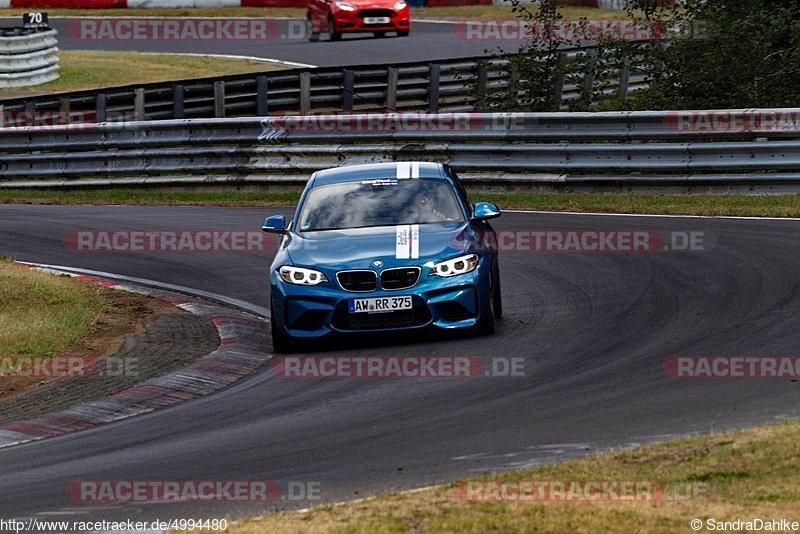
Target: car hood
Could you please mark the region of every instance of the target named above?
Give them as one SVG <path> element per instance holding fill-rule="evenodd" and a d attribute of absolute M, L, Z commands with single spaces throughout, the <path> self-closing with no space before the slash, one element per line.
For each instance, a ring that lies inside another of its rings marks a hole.
<path fill-rule="evenodd" d="M 418 229 L 418 234 L 411 225 L 324 231 L 318 232 L 291 233 L 287 240 L 285 250 L 294 265 L 338 270 L 345 269 L 375 269 L 373 262 L 378 261 L 382 262 L 381 268 L 410 265 L 422 265 L 430 261 L 437 261 L 457 256 L 469 249 L 475 238 L 474 232 L 468 222 L 412 225 Z M 414 241 L 413 236 L 417 236 L 416 244 L 408 242 Z"/>

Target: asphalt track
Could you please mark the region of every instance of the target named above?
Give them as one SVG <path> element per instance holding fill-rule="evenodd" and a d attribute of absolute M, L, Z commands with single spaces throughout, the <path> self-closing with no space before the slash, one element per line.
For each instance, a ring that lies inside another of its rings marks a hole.
<path fill-rule="evenodd" d="M 158 412 L 65 436 L 0 450 L 0 517 L 131 519 L 257 514 L 265 505 L 237 503 L 90 505 L 68 501 L 65 488 L 71 480 L 271 480 L 319 483 L 324 501 L 338 501 L 458 479 L 482 472 L 535 465 L 600 450 L 796 417 L 800 385 L 783 379 L 675 379 L 662 369 L 667 357 L 679 355 L 789 355 L 797 353 L 800 282 L 798 275 L 800 221 L 753 220 L 506 213 L 495 225 L 499 230 L 639 230 L 704 232 L 706 250 L 686 252 L 594 253 L 506 252 L 501 259 L 505 316 L 495 336 L 460 339 L 416 339 L 414 343 L 367 347 L 338 347 L 331 355 L 463 355 L 525 358 L 526 375 L 515 378 L 359 380 L 282 379 L 265 370 L 218 394 Z M 22 260 L 96 269 L 202 289 L 264 306 L 269 301 L 265 274 L 272 253 L 76 253 L 64 246 L 64 235 L 75 229 L 257 229 L 265 216 L 292 210 L 240 208 L 4 205 L 0 207 L 0 254 Z"/>
<path fill-rule="evenodd" d="M 405 38 L 398 38 L 391 34 L 384 38 L 374 38 L 370 35 L 346 34 L 341 42 L 330 42 L 324 33 L 320 42 L 310 42 L 304 33 L 305 22 L 301 20 L 277 19 L 269 21 L 266 39 L 216 39 L 212 41 L 197 40 L 131 39 L 110 39 L 97 25 L 92 32 L 81 32 L 81 20 L 98 21 L 102 19 L 85 19 L 61 17 L 50 17 L 50 25 L 58 31 L 58 47 L 63 50 L 94 50 L 216 54 L 246 56 L 275 59 L 317 66 L 338 66 L 374 64 L 394 63 L 481 56 L 487 50 L 514 50 L 519 42 L 476 39 L 465 39 L 465 33 L 457 30 L 455 24 L 432 22 L 412 22 L 412 34 Z M 90 37 L 97 34 L 97 39 Z"/>

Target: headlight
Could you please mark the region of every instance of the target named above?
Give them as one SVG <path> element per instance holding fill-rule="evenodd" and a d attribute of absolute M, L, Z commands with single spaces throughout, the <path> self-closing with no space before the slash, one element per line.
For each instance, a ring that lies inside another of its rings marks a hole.
<path fill-rule="evenodd" d="M 305 268 L 290 266 L 284 266 L 279 269 L 279 274 L 282 279 L 289 283 L 299 285 L 314 286 L 328 281 L 324 274 L 315 270 Z"/>
<path fill-rule="evenodd" d="M 347 11 L 355 11 L 357 8 L 353 5 L 347 2 L 341 1 L 336 1 L 335 4 L 338 8 Z"/>
<path fill-rule="evenodd" d="M 407 7 L 407 2 L 404 0 L 399 0 L 393 7 L 394 10 L 397 11 L 401 10 Z"/>
<path fill-rule="evenodd" d="M 431 270 L 430 275 L 445 277 L 450 277 L 471 272 L 478 266 L 479 256 L 475 254 L 470 254 L 435 264 Z"/>

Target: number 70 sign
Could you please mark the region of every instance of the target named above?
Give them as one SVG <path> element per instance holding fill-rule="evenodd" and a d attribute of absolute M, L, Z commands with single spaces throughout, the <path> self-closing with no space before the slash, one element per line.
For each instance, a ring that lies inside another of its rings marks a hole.
<path fill-rule="evenodd" d="M 29 13 L 25 13 L 23 16 L 23 28 L 35 28 L 48 27 L 48 18 L 47 13 L 37 12 L 33 12 Z"/>

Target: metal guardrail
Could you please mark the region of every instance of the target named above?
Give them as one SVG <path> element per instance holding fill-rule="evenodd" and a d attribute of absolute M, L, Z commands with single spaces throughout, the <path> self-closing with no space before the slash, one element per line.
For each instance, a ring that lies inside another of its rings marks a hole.
<path fill-rule="evenodd" d="M 34 86 L 52 81 L 59 78 L 58 66 L 56 30 L 50 29 L 39 31 L 17 28 L 0 30 L 0 88 L 8 88 Z"/>
<path fill-rule="evenodd" d="M 305 113 L 426 110 L 430 112 L 479 111 L 484 109 L 487 92 L 508 90 L 510 78 L 508 60 L 478 57 L 452 60 L 328 68 L 303 69 L 139 85 L 1 101 L 4 109 L 17 111 L 79 113 L 98 121 L 161 120 L 191 118 L 216 118 Z M 613 76 L 615 81 L 603 91 L 625 97 L 647 85 L 644 76 L 622 69 Z M 580 83 L 559 83 L 553 88 L 556 99 L 565 104 L 580 98 L 585 85 L 593 79 L 589 73 Z M 565 61 L 587 52 L 591 48 L 575 48 L 561 52 Z"/>
<path fill-rule="evenodd" d="M 677 112 L 608 112 L 598 113 L 349 115 L 229 119 L 179 120 L 36 128 L 0 128 L 0 188 L 54 188 L 135 186 L 272 185 L 299 185 L 314 171 L 323 168 L 371 162 L 420 160 L 450 163 L 467 183 L 504 187 L 674 188 L 685 190 L 741 187 L 759 191 L 800 190 L 800 128 L 766 132 L 680 129 Z M 740 110 L 739 114 L 767 113 L 760 110 Z"/>

